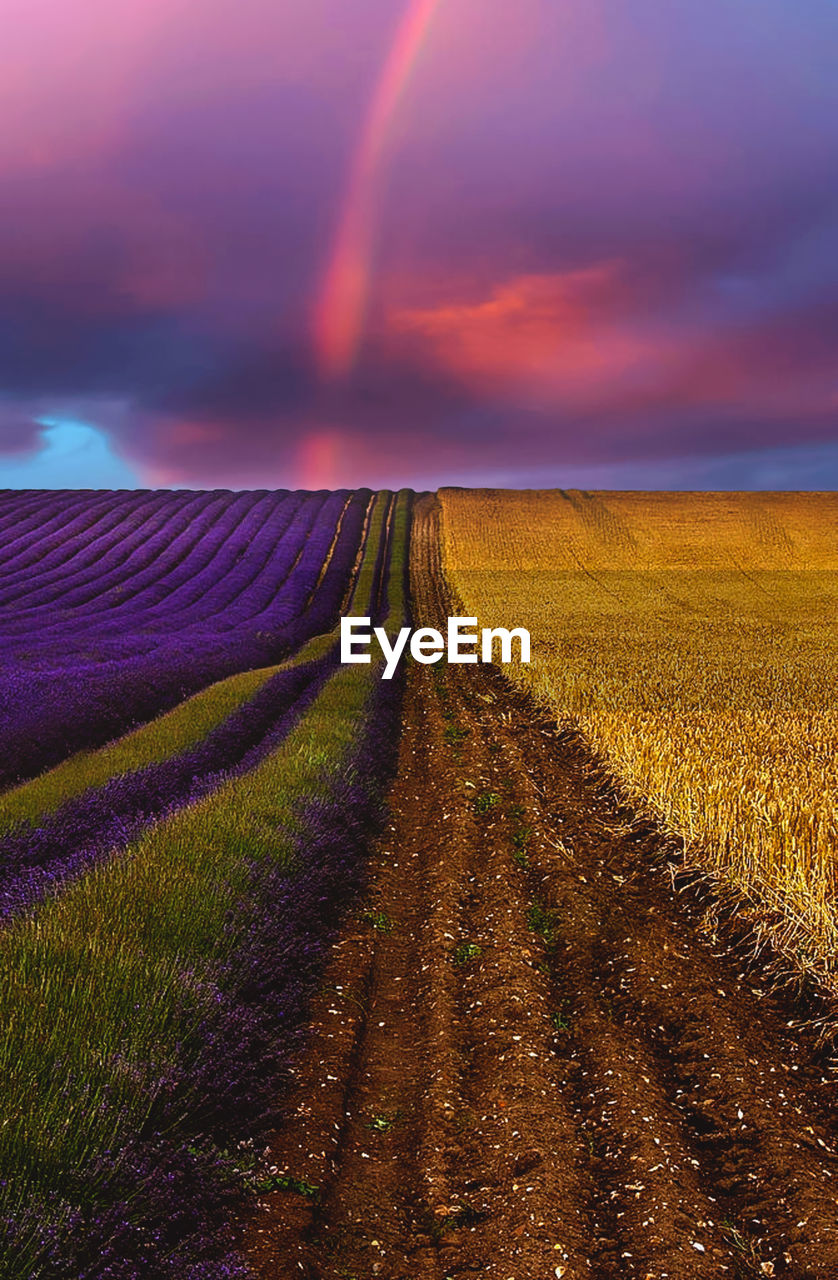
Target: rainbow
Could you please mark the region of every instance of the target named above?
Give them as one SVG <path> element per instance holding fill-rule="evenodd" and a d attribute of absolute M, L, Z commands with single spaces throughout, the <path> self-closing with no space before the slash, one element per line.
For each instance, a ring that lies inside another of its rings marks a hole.
<path fill-rule="evenodd" d="M 339 378 L 349 372 L 355 360 L 362 332 L 369 290 L 372 250 L 376 177 L 393 115 L 406 86 L 441 0 L 409 0 L 373 93 L 358 146 L 351 167 L 335 235 L 315 309 L 314 324 L 314 343 L 321 376 L 327 379 Z"/>

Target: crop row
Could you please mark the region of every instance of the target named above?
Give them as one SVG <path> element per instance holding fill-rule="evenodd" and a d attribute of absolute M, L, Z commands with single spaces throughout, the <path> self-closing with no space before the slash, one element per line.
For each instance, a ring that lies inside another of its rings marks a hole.
<path fill-rule="evenodd" d="M 120 521 L 107 521 L 106 548 L 96 538 L 92 563 L 87 540 L 101 521 L 77 531 L 79 556 L 86 563 L 75 573 L 44 586 L 41 570 L 30 576 L 38 603 L 22 610 L 20 600 L 0 611 L 0 704 L 2 708 L 0 786 L 33 776 L 80 750 L 96 746 L 171 707 L 207 685 L 241 671 L 275 664 L 336 623 L 357 561 L 371 496 L 368 491 L 305 495 L 223 495 L 212 527 L 197 537 L 183 514 L 193 509 L 196 495 L 168 494 L 170 513 L 164 521 L 157 505 L 161 495 L 145 495 L 159 525 L 127 554 L 120 537 L 131 538 Z M 124 597 L 113 602 L 113 573 L 125 575 Z M 131 505 L 132 520 L 145 530 L 142 501 Z M 123 515 L 124 494 L 109 497 Z M 39 545 L 36 528 L 27 535 L 32 545 Z"/>
<path fill-rule="evenodd" d="M 88 639 L 114 634 L 125 643 L 163 616 L 166 627 L 180 631 L 209 619 L 223 627 L 260 614 L 276 597 L 304 552 L 309 565 L 314 554 L 307 541 L 316 527 L 315 541 L 328 544 L 350 495 L 341 493 L 328 496 L 313 494 L 302 500 L 293 495 L 277 503 L 268 497 L 242 511 L 244 495 L 235 495 L 212 528 L 197 534 L 191 520 L 180 530 L 181 521 L 171 517 L 157 519 L 155 528 L 139 531 L 134 539 L 121 521 L 111 530 L 107 545 L 83 543 L 83 558 L 91 562 L 74 571 L 62 564 L 49 575 L 39 563 L 36 576 L 27 567 L 21 585 L 7 568 L 0 583 L 0 602 L 8 606 L 0 630 L 7 649 L 17 637 L 28 637 L 34 622 L 40 627 L 35 645 L 50 643 L 53 634 L 68 630 L 66 610 L 72 609 L 72 630 Z M 224 615 L 229 608 L 234 612 L 229 621 Z M 157 505 L 157 495 L 148 504 Z"/>
<path fill-rule="evenodd" d="M 0 937 L 0 1068 L 1 1272 L 11 1280 L 39 1277 L 218 1277 L 242 1274 L 217 1240 L 219 1215 L 239 1184 L 235 1151 L 269 1114 L 286 1077 L 308 999 L 334 931 L 363 880 L 364 852 L 392 763 L 400 693 L 397 681 L 383 682 L 378 667 L 338 666 L 333 633 L 277 673 L 269 674 L 189 752 L 200 751 L 254 707 L 275 716 L 256 754 L 246 755 L 206 792 L 127 840 L 119 850 L 83 869 L 26 915 L 9 921 Z M 403 623 L 409 494 L 394 503 L 379 495 L 350 605 L 384 618 L 391 633 Z M 54 817 L 97 796 L 111 809 L 114 789 L 142 788 L 151 771 L 183 762 L 183 754 L 147 762 L 138 772 L 107 778 L 107 752 L 84 758 L 100 781 L 52 810 Z M 269 709 L 268 690 L 285 676 L 317 670 L 302 707 L 289 696 Z M 111 764 L 124 762 L 126 751 L 158 752 L 148 728 L 112 748 Z M 41 820 L 30 792 L 28 818 Z"/>
<path fill-rule="evenodd" d="M 0 917 L 6 917 L 34 904 L 47 889 L 75 875 L 153 821 L 215 789 L 223 779 L 247 771 L 278 743 L 312 700 L 337 661 L 336 637 L 327 634 L 303 647 L 296 658 L 279 667 L 260 672 L 258 682 L 234 676 L 191 700 L 189 708 L 180 708 L 114 744 L 69 760 L 47 773 L 0 796 L 0 813 L 19 820 L 0 840 Z M 383 584 L 386 576 L 382 566 L 387 553 L 390 499 L 382 493 L 375 504 L 366 552 L 353 592 L 369 610 L 378 610 L 373 583 Z M 171 724 L 188 739 L 179 751 L 170 732 Z M 203 733 L 195 733 L 194 712 L 202 713 Z M 245 697 L 230 706 L 230 686 Z"/>

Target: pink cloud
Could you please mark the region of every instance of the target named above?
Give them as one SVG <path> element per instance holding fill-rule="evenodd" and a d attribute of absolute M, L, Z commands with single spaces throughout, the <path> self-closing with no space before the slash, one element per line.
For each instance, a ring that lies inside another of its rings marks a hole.
<path fill-rule="evenodd" d="M 503 281 L 477 300 L 447 301 L 433 306 L 392 311 L 387 322 L 391 337 L 417 344 L 427 358 L 461 379 L 473 392 L 559 405 L 583 405 L 611 399 L 619 386 L 629 385 L 673 358 L 673 340 L 644 333 L 625 309 L 634 287 L 621 263 L 607 262 L 589 268 L 560 273 L 531 273 Z"/>

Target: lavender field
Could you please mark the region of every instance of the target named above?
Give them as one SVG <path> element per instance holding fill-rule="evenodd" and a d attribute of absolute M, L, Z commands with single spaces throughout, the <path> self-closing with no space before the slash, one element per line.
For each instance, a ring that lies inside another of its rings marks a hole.
<path fill-rule="evenodd" d="M 403 624 L 410 494 L 358 492 L 8 492 L 0 495 L 0 786 L 0 945 L 6 978 L 0 996 L 0 1275 L 11 1277 L 218 1277 L 245 1274 L 225 1232 L 225 1214 L 253 1174 L 248 1153 L 276 1104 L 330 938 L 363 883 L 364 852 L 392 766 L 401 683 L 380 681 L 378 667 L 339 666 L 336 627 L 342 611 L 368 614 L 390 630 Z"/>
<path fill-rule="evenodd" d="M 133 724 L 148 719 L 211 682 L 236 672 L 274 663 L 295 652 L 305 640 L 334 626 L 358 554 L 371 493 L 209 492 L 67 493 L 7 493 L 0 508 L 0 645 L 4 751 L 0 769 L 0 786 L 30 777 L 81 748 L 100 745 Z"/>

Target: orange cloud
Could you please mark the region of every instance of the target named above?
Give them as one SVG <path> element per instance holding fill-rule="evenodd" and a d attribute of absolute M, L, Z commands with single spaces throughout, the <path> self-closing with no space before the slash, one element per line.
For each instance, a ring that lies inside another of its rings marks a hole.
<path fill-rule="evenodd" d="M 660 361 L 663 354 L 661 341 L 633 330 L 624 313 L 626 295 L 631 292 L 620 264 L 604 263 L 591 268 L 563 273 L 521 275 L 494 288 L 488 297 L 472 302 L 446 302 L 433 307 L 393 310 L 388 325 L 390 336 L 420 343 L 435 362 L 473 388 L 561 402 L 598 399 Z"/>

